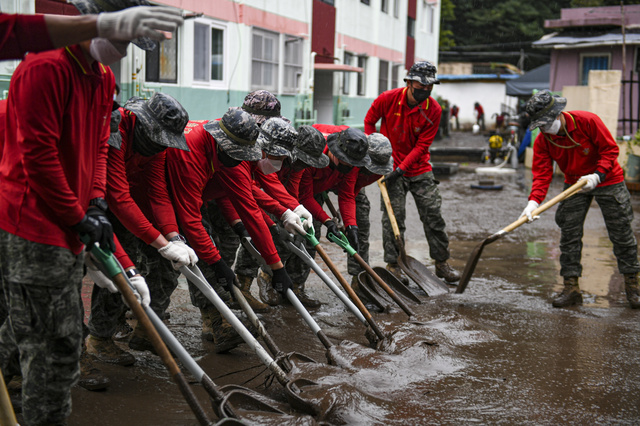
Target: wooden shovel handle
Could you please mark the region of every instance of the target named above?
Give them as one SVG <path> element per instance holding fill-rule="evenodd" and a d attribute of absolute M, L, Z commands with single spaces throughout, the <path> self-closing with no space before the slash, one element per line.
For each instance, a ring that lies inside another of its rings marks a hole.
<path fill-rule="evenodd" d="M 568 198 L 573 195 L 581 189 L 587 184 L 587 180 L 581 180 L 571 186 L 561 193 L 547 202 L 541 205 L 532 212 L 532 216 L 536 216 L 542 213 L 550 208 L 556 204 Z M 524 216 L 501 230 L 500 233 L 507 233 L 517 228 L 528 221 L 528 217 Z"/>
<path fill-rule="evenodd" d="M 400 239 L 400 233 L 398 225 L 395 217 L 386 186 L 386 183 L 382 182 L 382 177 L 377 182 L 379 186 L 386 210 L 390 220 L 394 235 L 396 239 Z"/>

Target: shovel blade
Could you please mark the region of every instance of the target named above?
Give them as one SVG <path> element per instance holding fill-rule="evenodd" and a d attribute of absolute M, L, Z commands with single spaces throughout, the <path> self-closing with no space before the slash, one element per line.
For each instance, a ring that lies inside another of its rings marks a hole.
<path fill-rule="evenodd" d="M 389 271 L 382 267 L 374 267 L 373 269 L 395 292 L 402 298 L 407 302 L 412 302 L 418 304 L 422 303 L 420 299 L 405 285 L 394 275 Z M 376 284 L 375 290 L 379 293 L 383 292 L 385 291 Z"/>
<path fill-rule="evenodd" d="M 304 396 L 306 388 L 319 386 L 316 382 L 302 378 L 298 378 L 287 383 L 285 387 L 285 392 L 287 400 L 289 403 L 295 410 L 316 416 L 320 414 L 321 410 L 317 403 L 312 402 L 312 401 Z"/>
<path fill-rule="evenodd" d="M 448 293 L 450 288 L 423 264 L 411 256 L 406 255 L 398 257 L 398 263 L 402 270 L 429 296 L 435 296 Z"/>
<path fill-rule="evenodd" d="M 359 286 L 358 290 L 364 295 L 366 299 L 373 304 L 382 311 L 384 311 L 388 305 L 392 303 L 392 301 L 388 300 L 381 296 L 376 293 L 370 286 L 369 277 L 366 271 L 361 271 L 358 276 L 358 282 Z"/>

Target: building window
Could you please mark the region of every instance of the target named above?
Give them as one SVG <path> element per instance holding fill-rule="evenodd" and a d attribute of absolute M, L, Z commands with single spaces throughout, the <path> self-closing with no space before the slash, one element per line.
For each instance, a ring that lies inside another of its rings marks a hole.
<path fill-rule="evenodd" d="M 350 91 L 350 83 L 351 73 L 349 72 L 344 72 L 343 75 L 343 94 L 348 95 Z M 344 64 L 347 65 L 352 65 L 353 56 L 355 56 L 351 53 L 349 52 L 344 52 Z"/>
<path fill-rule="evenodd" d="M 399 17 L 399 13 L 400 3 L 401 0 L 393 0 L 394 2 L 394 17 L 397 18 Z"/>
<path fill-rule="evenodd" d="M 178 34 L 176 31 L 171 38 L 158 43 L 154 49 L 150 51 L 146 51 L 145 58 L 145 79 L 147 82 L 170 83 L 177 83 L 178 65 Z"/>
<path fill-rule="evenodd" d="M 334 6 L 334 0 L 320 0 L 320 1 L 330 5 L 333 6 Z"/>
<path fill-rule="evenodd" d="M 367 56 L 358 56 L 357 62 L 359 67 L 363 69 L 364 72 L 358 73 L 357 84 L 357 94 L 360 96 L 364 96 L 366 93 L 366 68 Z"/>
<path fill-rule="evenodd" d="M 299 87 L 300 79 L 302 75 L 303 51 L 303 41 L 301 38 L 290 36 L 285 36 L 284 47 L 284 83 L 283 92 L 288 93 L 296 93 Z"/>
<path fill-rule="evenodd" d="M 263 30 L 253 29 L 252 64 L 252 77 L 251 84 L 253 90 L 260 89 L 264 89 L 272 91 L 277 91 L 278 65 L 278 34 L 265 31 Z"/>
<path fill-rule="evenodd" d="M 392 1 L 390 0 L 381 0 L 381 11 L 384 13 L 388 13 L 389 1 Z"/>
<path fill-rule="evenodd" d="M 389 89 L 389 62 L 381 60 L 380 62 L 379 75 L 379 83 L 378 92 L 379 94 Z"/>
<path fill-rule="evenodd" d="M 368 5 L 370 4 L 370 0 L 360 0 L 361 3 Z"/>
<path fill-rule="evenodd" d="M 402 65 L 393 65 L 392 68 L 391 89 L 398 87 L 399 87 L 399 80 L 398 82 L 399 76 L 399 72 Z"/>
<path fill-rule="evenodd" d="M 410 17 L 408 17 L 407 22 L 407 36 L 409 36 L 415 38 L 415 19 Z"/>
<path fill-rule="evenodd" d="M 610 56 L 608 55 L 602 55 L 594 54 L 592 55 L 581 55 L 581 67 L 580 84 L 584 86 L 588 84 L 589 71 L 594 70 L 609 70 Z"/>
<path fill-rule="evenodd" d="M 206 82 L 213 81 L 224 81 L 224 29 L 213 27 L 209 24 L 195 23 L 194 30 L 194 80 Z"/>

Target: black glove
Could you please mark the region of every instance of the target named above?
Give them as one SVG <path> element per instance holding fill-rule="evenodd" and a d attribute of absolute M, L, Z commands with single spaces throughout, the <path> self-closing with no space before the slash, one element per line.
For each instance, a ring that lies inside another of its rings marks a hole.
<path fill-rule="evenodd" d="M 243 223 L 244 222 L 239 222 L 232 226 L 233 231 L 241 238 L 250 238 L 250 236 L 246 228 Z"/>
<path fill-rule="evenodd" d="M 335 236 L 339 238 L 340 236 L 340 232 L 337 225 L 333 220 L 330 219 L 323 223 L 326 226 L 327 230 L 326 236 L 328 237 L 330 233 L 335 235 Z"/>
<path fill-rule="evenodd" d="M 233 271 L 231 270 L 223 259 L 220 259 L 219 261 L 211 265 L 215 273 L 217 282 L 220 285 L 228 291 L 233 295 L 231 286 L 234 282 L 236 277 Z"/>
<path fill-rule="evenodd" d="M 73 230 L 82 236 L 86 235 L 90 238 L 86 245 L 86 251 L 90 251 L 96 242 L 99 243 L 101 249 L 110 251 L 113 253 L 116 249 L 113 237 L 113 229 L 111 224 L 107 218 L 104 211 L 96 207 L 89 207 L 83 219 L 77 224 L 72 226 Z"/>
<path fill-rule="evenodd" d="M 382 181 L 384 183 L 386 182 L 387 184 L 391 185 L 394 181 L 405 173 L 406 172 L 398 167 L 396 169 L 386 175 L 385 176 Z"/>
<path fill-rule="evenodd" d="M 359 252 L 359 250 L 358 227 L 354 225 L 349 225 L 351 226 L 347 226 L 345 232 L 350 245 L 357 252 Z"/>
<path fill-rule="evenodd" d="M 277 270 L 272 270 L 273 274 L 272 281 L 272 285 L 275 290 L 283 296 L 285 296 L 288 289 L 293 289 L 293 284 L 290 278 L 285 269 L 286 268 L 282 268 Z"/>

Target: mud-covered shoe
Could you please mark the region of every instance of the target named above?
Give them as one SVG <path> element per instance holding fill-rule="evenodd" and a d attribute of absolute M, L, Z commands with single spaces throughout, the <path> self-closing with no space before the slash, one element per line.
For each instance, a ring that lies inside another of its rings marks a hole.
<path fill-rule="evenodd" d="M 257 313 L 263 313 L 268 312 L 270 308 L 267 304 L 260 301 L 253 297 L 250 290 L 253 278 L 248 276 L 237 274 L 238 281 L 241 292 L 247 301 L 252 310 Z"/>
<path fill-rule="evenodd" d="M 128 322 L 124 321 L 117 326 L 115 333 L 114 331 L 113 339 L 118 341 L 122 340 L 126 340 L 130 337 L 132 332 L 133 332 L 133 328 L 130 326 Z"/>
<path fill-rule="evenodd" d="M 632 309 L 640 309 L 640 293 L 638 281 L 638 273 L 633 274 L 625 274 L 624 276 L 625 290 L 627 299 Z"/>
<path fill-rule="evenodd" d="M 206 309 L 200 308 L 202 322 L 202 326 L 201 337 L 206 340 L 210 341 L 214 341 L 213 332 L 213 323 L 212 325 L 214 315 L 219 315 L 216 310 L 214 314 L 214 309 L 210 308 Z"/>
<path fill-rule="evenodd" d="M 409 285 L 409 279 L 405 274 L 397 263 L 389 263 L 386 265 L 386 269 L 390 272 L 397 278 L 405 285 Z"/>
<path fill-rule="evenodd" d="M 130 353 L 125 351 L 116 345 L 114 341 L 110 338 L 101 338 L 91 335 L 89 335 L 86 342 L 86 350 L 88 354 L 93 356 L 100 361 L 125 366 L 129 366 L 134 364 L 136 360 L 134 356 Z"/>
<path fill-rule="evenodd" d="M 214 308 L 200 309 L 204 320 L 205 316 L 210 321 L 211 329 L 211 340 L 214 344 L 214 353 L 225 353 L 233 349 L 244 342 L 240 335 L 235 330 L 227 320 Z"/>
<path fill-rule="evenodd" d="M 258 274 L 257 280 L 259 291 L 260 299 L 267 304 L 271 306 L 276 306 L 282 304 L 282 299 L 280 295 L 276 291 L 273 287 L 271 283 L 271 276 L 264 271 L 260 270 Z"/>
<path fill-rule="evenodd" d="M 565 307 L 583 303 L 582 295 L 579 288 L 578 277 L 566 277 L 564 280 L 564 287 L 562 292 L 553 300 L 552 305 L 554 307 Z"/>
<path fill-rule="evenodd" d="M 79 361 L 80 369 L 80 377 L 77 383 L 77 385 L 87 390 L 94 391 L 104 390 L 109 386 L 110 380 L 102 374 L 101 370 L 95 367 L 91 359 L 86 352 L 83 351 Z"/>
<path fill-rule="evenodd" d="M 304 284 L 299 284 L 293 283 L 293 291 L 296 296 L 303 306 L 307 308 L 316 308 L 321 306 L 321 302 L 311 297 L 305 292 L 304 288 Z"/>
<path fill-rule="evenodd" d="M 461 276 L 459 272 L 452 268 L 446 260 L 441 262 L 436 262 L 435 267 L 436 277 L 443 279 L 448 283 L 454 283 L 459 281 Z"/>
<path fill-rule="evenodd" d="M 153 354 L 157 354 L 155 349 L 153 345 L 148 337 L 146 332 L 142 326 L 138 323 L 135 327 L 130 339 L 128 343 L 129 348 L 134 350 L 141 351 L 149 351 L 153 353 Z"/>

